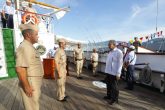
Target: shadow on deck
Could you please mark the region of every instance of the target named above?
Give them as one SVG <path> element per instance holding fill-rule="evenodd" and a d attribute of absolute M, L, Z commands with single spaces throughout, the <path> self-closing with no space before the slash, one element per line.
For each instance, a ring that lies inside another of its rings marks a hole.
<path fill-rule="evenodd" d="M 143 87 L 137 86 L 135 86 L 135 90 L 134 91 L 130 91 L 123 89 L 125 85 L 125 82 L 121 81 L 119 85 L 120 89 L 119 104 L 113 105 L 114 106 L 109 105 L 107 101 L 102 98 L 106 95 L 106 89 L 102 89 L 95 86 L 93 86 L 92 81 L 98 81 L 103 79 L 104 77 L 105 76 L 100 73 L 97 77 L 93 77 L 91 71 L 84 69 L 83 72 L 83 79 L 79 80 L 76 78 L 76 74 L 74 70 L 74 66 L 72 64 L 69 68 L 70 76 L 67 77 L 66 89 L 66 93 L 69 97 L 67 101 L 68 102 L 58 102 L 56 99 L 56 84 L 55 80 L 45 79 L 43 80 L 42 89 L 41 87 L 42 93 L 42 94 L 40 98 L 40 110 L 163 110 L 165 109 L 165 105 L 164 103 L 165 99 L 165 95 L 160 93 L 149 90 Z M 0 82 L 0 110 L 23 110 L 23 106 L 22 101 L 18 87 L 18 81 L 17 77 L 12 79 L 2 80 Z"/>

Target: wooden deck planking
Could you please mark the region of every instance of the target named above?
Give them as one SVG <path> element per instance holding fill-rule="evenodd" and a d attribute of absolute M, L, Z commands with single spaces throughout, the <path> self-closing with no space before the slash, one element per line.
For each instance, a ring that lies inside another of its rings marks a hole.
<path fill-rule="evenodd" d="M 101 110 L 109 110 L 111 108 L 116 110 L 120 107 L 119 106 L 115 108 L 114 107 L 109 105 L 107 102 L 108 101 L 103 100 L 103 96 L 104 97 L 106 93 L 106 89 L 103 90 L 105 91 L 100 91 L 100 89 L 97 89 L 99 88 L 93 86 L 92 83 L 92 81 L 96 81 L 104 79 L 102 78 L 104 77 L 98 78 L 100 77 L 96 77 L 96 78 L 92 76 L 92 74 L 88 71 L 83 70 L 85 71 L 82 73 L 83 77 L 83 79 L 81 80 L 74 79 L 70 80 L 74 82 L 72 83 L 78 85 L 80 91 L 86 91 L 82 93 L 86 101 L 86 104 L 87 102 L 89 106 L 88 106 L 87 110 L 98 110 L 96 109 Z M 73 74 L 75 74 L 74 72 Z M 93 108 L 90 108 L 91 107 Z"/>
<path fill-rule="evenodd" d="M 66 88 L 66 93 L 69 97 L 67 101 L 68 102 L 60 102 L 56 100 L 56 84 L 55 80 L 45 79 L 43 81 L 42 87 L 41 89 L 42 93 L 40 99 L 40 110 L 133 110 L 131 109 L 138 110 L 164 110 L 165 108 L 164 102 L 165 98 L 165 95 L 139 86 L 135 86 L 135 90 L 133 91 L 124 90 L 125 82 L 121 81 L 120 82 L 120 89 L 119 104 L 113 106 L 109 105 L 107 101 L 102 98 L 106 95 L 106 89 L 101 89 L 94 86 L 93 87 L 92 81 L 98 81 L 103 79 L 105 77 L 102 75 L 97 76 L 99 77 L 93 77 L 91 71 L 84 69 L 82 74 L 83 78 L 83 79 L 79 80 L 76 78 L 76 74 L 74 71 L 73 65 L 71 65 L 69 69 L 70 69 L 70 76 L 67 77 Z M 23 110 L 23 105 L 22 100 L 18 86 L 18 81 L 17 77 L 12 79 L 8 79 L 2 80 L 0 82 L 0 110 Z"/>
<path fill-rule="evenodd" d="M 9 109 L 14 110 L 19 110 L 19 105 L 22 104 L 21 101 L 22 103 L 21 99 L 22 101 L 21 97 L 22 98 L 19 90 L 18 83 L 18 79 L 15 79 L 15 82 L 11 84 L 12 86 L 12 88 L 8 90 L 10 90 L 9 95 L 10 93 L 10 95 L 8 99 L 8 101 L 6 105 L 5 105 L 7 109 L 7 110 L 11 110 Z"/>
<path fill-rule="evenodd" d="M 6 109 L 11 109 L 15 99 L 17 91 L 17 84 L 18 80 L 16 79 L 12 79 L 12 80 L 10 83 L 9 81 L 4 84 L 4 90 L 3 88 L 4 91 L 1 95 L 3 96 L 2 101 L 3 99 L 3 103 L 2 103 L 5 107 L 6 105 Z"/>

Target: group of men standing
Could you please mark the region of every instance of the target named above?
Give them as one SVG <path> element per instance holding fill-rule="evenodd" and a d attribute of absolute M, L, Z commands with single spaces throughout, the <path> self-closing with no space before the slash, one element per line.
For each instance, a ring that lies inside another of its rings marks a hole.
<path fill-rule="evenodd" d="M 3 5 L 1 15 L 2 24 L 3 28 L 8 28 L 13 29 L 14 27 L 14 20 L 13 19 L 15 10 L 13 6 L 12 5 L 12 1 L 10 0 L 6 0 L 6 3 Z M 23 7 L 23 11 L 26 11 L 22 13 L 25 13 L 29 12 L 32 13 L 37 13 L 37 11 L 32 7 L 32 3 L 29 3 L 27 7 Z"/>
<path fill-rule="evenodd" d="M 41 92 L 40 87 L 41 89 L 43 74 L 44 76 L 43 68 L 39 53 L 38 52 L 34 47 L 33 44 L 37 43 L 38 41 L 39 36 L 38 35 L 38 27 L 37 25 L 29 24 L 21 24 L 20 27 L 20 29 L 24 38 L 23 42 L 21 43 L 17 49 L 16 56 L 16 70 L 19 80 L 19 85 L 23 101 L 25 109 L 28 110 L 39 110 L 39 99 Z M 57 97 L 58 101 L 64 101 L 66 100 L 65 91 L 66 70 L 66 55 L 64 50 L 65 48 L 65 41 L 64 39 L 60 39 L 59 42 L 59 47 L 56 52 L 55 58 L 56 69 L 55 73 L 57 77 Z"/>
<path fill-rule="evenodd" d="M 14 13 L 14 8 L 12 6 L 11 0 L 6 0 L 6 4 L 3 5 L 1 15 L 2 24 L 3 28 L 9 28 L 13 29 L 14 27 L 13 17 Z"/>
<path fill-rule="evenodd" d="M 20 82 L 19 85 L 23 100 L 24 105 L 26 110 L 39 110 L 39 99 L 41 92 L 42 78 L 44 73 L 39 53 L 37 51 L 32 45 L 38 42 L 38 27 L 37 25 L 29 24 L 20 24 L 20 29 L 24 38 L 23 42 L 20 45 L 17 50 L 16 55 L 16 69 L 18 76 Z M 107 95 L 104 99 L 110 99 L 110 104 L 112 104 L 116 102 L 118 102 L 119 91 L 118 84 L 118 80 L 120 79 L 121 71 L 123 64 L 123 54 L 121 50 L 120 50 L 116 47 L 116 43 L 114 40 L 110 40 L 108 45 L 110 50 L 108 56 L 107 56 L 105 72 L 107 75 Z M 66 54 L 64 50 L 65 48 L 66 43 L 65 39 L 60 39 L 59 42 L 59 48 L 56 50 L 54 59 L 56 67 L 55 72 L 57 78 L 56 82 L 57 86 L 57 100 L 60 101 L 66 101 L 67 97 L 65 93 L 66 72 Z M 133 77 L 134 67 L 136 59 L 136 56 L 134 50 L 135 48 L 132 46 L 130 46 L 126 55 L 124 59 L 124 64 L 127 66 L 123 66 L 127 69 L 127 89 L 132 90 L 133 88 Z M 80 43 L 76 46 L 78 46 L 74 51 L 74 56 L 76 64 L 77 79 L 78 78 L 80 78 L 82 71 L 84 56 L 84 54 L 82 49 Z M 95 75 L 98 62 L 98 55 L 95 48 L 94 50 L 93 48 L 93 52 L 91 55 L 91 62 L 93 66 L 93 75 Z"/>
<path fill-rule="evenodd" d="M 79 43 L 78 42 L 77 47 L 74 51 L 73 56 L 75 64 L 76 62 L 76 67 L 77 79 L 82 79 L 81 75 L 82 71 L 83 64 L 85 60 L 83 49 L 81 48 L 81 44 Z M 93 76 L 96 76 L 98 63 L 98 54 L 95 48 L 94 48 L 90 58 L 90 61 L 92 65 Z"/>

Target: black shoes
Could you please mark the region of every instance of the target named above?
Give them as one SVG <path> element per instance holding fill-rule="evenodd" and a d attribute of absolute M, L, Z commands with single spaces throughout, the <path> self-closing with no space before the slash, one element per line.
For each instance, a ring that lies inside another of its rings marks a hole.
<path fill-rule="evenodd" d="M 64 102 L 68 100 L 66 99 L 70 97 L 69 96 L 65 96 L 64 99 L 60 100 L 57 101 Z"/>
<path fill-rule="evenodd" d="M 107 96 L 102 97 L 106 100 L 108 100 L 108 102 L 111 106 L 112 105 L 116 103 L 118 104 L 118 98 L 117 100 L 113 100 L 113 99 Z"/>
<path fill-rule="evenodd" d="M 110 101 L 111 98 L 107 96 L 104 96 L 103 99 L 109 99 Z"/>
<path fill-rule="evenodd" d="M 109 104 L 111 105 L 116 104 L 118 104 L 118 100 L 110 100 Z"/>
<path fill-rule="evenodd" d="M 69 96 L 65 96 L 64 99 L 70 98 L 69 97 Z"/>
<path fill-rule="evenodd" d="M 77 79 L 84 79 L 81 77 L 77 77 Z"/>
<path fill-rule="evenodd" d="M 127 87 L 124 88 L 128 90 L 133 90 L 133 88 Z"/>

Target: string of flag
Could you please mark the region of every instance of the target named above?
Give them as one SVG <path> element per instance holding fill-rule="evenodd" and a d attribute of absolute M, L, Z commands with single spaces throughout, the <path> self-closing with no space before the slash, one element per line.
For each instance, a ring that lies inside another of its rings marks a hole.
<path fill-rule="evenodd" d="M 160 32 L 155 33 L 142 37 L 139 38 L 140 42 L 143 42 L 145 40 L 149 40 L 153 39 L 157 37 L 163 36 L 163 31 L 158 31 Z M 130 40 L 131 43 L 133 40 Z"/>

